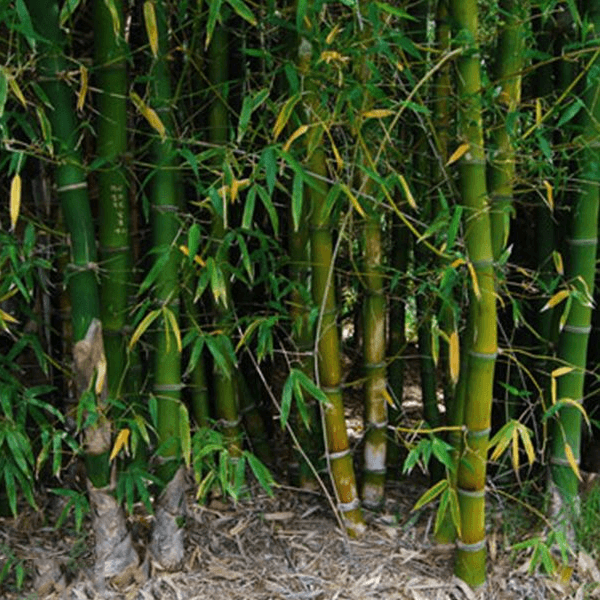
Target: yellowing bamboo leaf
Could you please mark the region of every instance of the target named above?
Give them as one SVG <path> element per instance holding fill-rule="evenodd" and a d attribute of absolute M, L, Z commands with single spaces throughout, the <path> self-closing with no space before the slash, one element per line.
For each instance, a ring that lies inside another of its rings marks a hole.
<path fill-rule="evenodd" d="M 450 334 L 449 343 L 449 367 L 451 379 L 455 385 L 458 381 L 460 370 L 460 348 L 458 332 L 455 330 Z"/>
<path fill-rule="evenodd" d="M 563 261 L 562 256 L 559 252 L 555 250 L 552 253 L 553 260 L 556 270 L 559 275 L 564 275 L 564 265 Z"/>
<path fill-rule="evenodd" d="M 156 58 L 158 54 L 158 33 L 154 3 L 150 0 L 146 0 L 143 7 L 145 26 L 150 46 L 150 47 L 154 57 Z"/>
<path fill-rule="evenodd" d="M 196 254 L 193 259 L 199 266 L 204 267 L 206 264 L 204 260 L 197 254 Z M 179 250 L 187 257 L 189 257 L 189 251 L 188 247 L 184 245 L 180 245 Z"/>
<path fill-rule="evenodd" d="M 570 290 L 565 290 L 563 289 L 554 294 L 542 308 L 539 312 L 543 312 L 555 306 L 560 303 L 567 298 L 571 294 Z"/>
<path fill-rule="evenodd" d="M 296 94 L 287 100 L 282 107 L 276 119 L 275 124 L 273 128 L 273 136 L 274 140 L 278 140 L 277 139 L 285 127 L 292 113 L 295 106 L 300 99 L 300 95 Z"/>
<path fill-rule="evenodd" d="M 582 479 L 577 462 L 574 455 L 570 444 L 566 443 L 565 446 L 565 454 L 568 462 L 574 472 L 579 480 L 582 481 Z"/>
<path fill-rule="evenodd" d="M 234 178 L 231 185 L 230 194 L 232 204 L 236 200 L 238 196 L 239 186 L 239 181 L 235 178 Z"/>
<path fill-rule="evenodd" d="M 417 205 L 409 187 L 403 175 L 399 173 L 398 178 L 402 187 L 407 200 L 409 204 L 414 210 L 418 209 Z"/>
<path fill-rule="evenodd" d="M 456 268 L 466 263 L 466 260 L 463 258 L 457 258 L 450 264 L 451 268 Z"/>
<path fill-rule="evenodd" d="M 131 339 L 129 343 L 129 349 L 131 350 L 144 333 L 152 323 L 160 314 L 160 309 L 156 309 L 147 314 L 144 318 L 140 323 L 132 335 Z"/>
<path fill-rule="evenodd" d="M 419 498 L 414 506 L 411 510 L 411 512 L 415 511 L 432 501 L 446 489 L 448 488 L 448 479 L 442 479 L 429 489 Z"/>
<path fill-rule="evenodd" d="M 1 322 L 4 329 L 6 329 L 6 327 L 5 322 L 17 324 L 18 320 L 8 313 L 7 313 L 1 309 L 0 310 L 0 322 Z"/>
<path fill-rule="evenodd" d="M 127 455 L 128 453 L 128 443 L 130 434 L 130 430 L 127 428 L 123 428 L 125 429 L 120 430 L 118 434 L 114 444 L 109 458 L 109 462 L 113 461 L 119 453 L 122 448 L 125 448 Z"/>
<path fill-rule="evenodd" d="M 326 44 L 330 45 L 339 31 L 341 27 L 341 23 L 337 23 L 329 33 L 326 38 Z"/>
<path fill-rule="evenodd" d="M 548 206 L 552 212 L 554 209 L 553 192 L 553 188 L 551 184 L 546 180 L 544 180 L 543 183 L 546 189 L 546 199 Z"/>
<path fill-rule="evenodd" d="M 456 149 L 447 161 L 446 166 L 448 166 L 459 160 L 469 149 L 470 146 L 469 143 L 463 143 Z"/>
<path fill-rule="evenodd" d="M 564 366 L 554 369 L 551 373 L 551 377 L 553 378 L 557 378 L 567 374 L 573 371 L 575 367 L 568 366 Z"/>
<path fill-rule="evenodd" d="M 17 98 L 24 108 L 27 108 L 27 104 L 24 96 L 15 78 L 13 77 L 9 77 L 8 80 L 9 85 L 13 93 Z"/>
<path fill-rule="evenodd" d="M 327 131 L 330 141 L 334 155 L 335 160 L 338 171 L 341 171 L 344 165 L 343 161 L 336 145 L 328 129 L 327 130 Z"/>
<path fill-rule="evenodd" d="M 528 458 L 529 464 L 532 465 L 535 461 L 535 452 L 531 437 L 530 431 L 522 424 L 520 422 L 517 426 L 518 431 Z"/>
<path fill-rule="evenodd" d="M 580 411 L 588 427 L 591 427 L 591 422 L 590 424 L 589 418 L 585 409 L 581 403 L 576 401 L 571 398 L 560 398 L 559 404 L 563 405 L 567 405 Z"/>
<path fill-rule="evenodd" d="M 130 92 L 130 97 L 137 109 L 147 121 L 152 128 L 157 131 L 163 142 L 166 138 L 166 128 L 155 111 L 145 103 L 141 97 L 134 92 Z"/>
<path fill-rule="evenodd" d="M 294 141 L 306 133 L 310 126 L 303 124 L 296 129 L 291 135 L 285 143 L 283 147 L 283 151 L 288 151 Z"/>
<path fill-rule="evenodd" d="M 338 63 L 344 65 L 350 60 L 349 57 L 343 55 L 336 51 L 325 50 L 321 54 L 318 62 L 324 61 L 327 64 L 333 63 L 331 62 Z"/>
<path fill-rule="evenodd" d="M 540 124 L 542 120 L 542 107 L 540 98 L 536 98 L 535 107 L 535 117 L 536 125 Z"/>
<path fill-rule="evenodd" d="M 394 115 L 395 111 L 388 109 L 373 109 L 363 113 L 362 115 L 364 119 L 375 118 L 383 118 Z"/>
<path fill-rule="evenodd" d="M 432 327 L 431 336 L 431 352 L 433 361 L 435 366 L 437 367 L 439 358 L 439 331 L 436 327 Z"/>
<path fill-rule="evenodd" d="M 181 354 L 182 350 L 182 345 L 181 334 L 177 319 L 175 315 L 172 310 L 165 306 L 162 308 L 166 322 L 169 322 L 175 336 L 178 350 Z M 165 333 L 168 336 L 168 332 L 166 330 Z M 169 338 L 167 337 L 167 343 Z"/>
<path fill-rule="evenodd" d="M 519 438 L 517 429 L 515 428 L 512 434 L 512 462 L 515 473 L 518 473 L 520 464 L 519 457 L 519 447 L 518 440 Z"/>
<path fill-rule="evenodd" d="M 95 393 L 100 396 L 105 386 L 106 377 L 107 369 L 107 362 L 103 352 L 100 358 L 96 365 Z"/>
<path fill-rule="evenodd" d="M 563 312 L 560 317 L 559 322 L 559 332 L 563 332 L 562 331 L 568 319 L 572 302 L 572 296 L 569 295 L 565 303 L 565 306 Z"/>
<path fill-rule="evenodd" d="M 478 280 L 477 274 L 473 265 L 470 261 L 467 264 L 472 280 L 473 286 L 473 290 L 476 297 L 479 301 L 481 298 L 481 293 L 479 285 Z"/>
<path fill-rule="evenodd" d="M 88 89 L 88 71 L 85 66 L 81 65 L 80 68 L 80 79 L 81 81 L 76 104 L 77 111 L 81 111 L 83 109 Z"/>
<path fill-rule="evenodd" d="M 497 432 L 489 443 L 488 448 L 495 448 L 490 456 L 490 461 L 496 461 L 505 452 L 513 437 L 514 425 L 514 421 L 509 421 Z"/>
<path fill-rule="evenodd" d="M 382 393 L 385 399 L 387 404 L 392 408 L 395 408 L 396 406 L 392 397 L 388 391 L 387 388 L 383 388 Z"/>
<path fill-rule="evenodd" d="M 341 188 L 347 196 L 358 213 L 364 218 L 367 216 L 364 210 L 360 204 L 358 200 L 347 185 L 343 183 L 340 183 Z"/>
<path fill-rule="evenodd" d="M 557 381 L 555 378 L 551 378 L 551 401 L 553 405 L 556 404 L 557 398 Z"/>
<path fill-rule="evenodd" d="M 104 3 L 108 9 L 110 14 L 113 26 L 113 31 L 115 38 L 119 37 L 121 30 L 121 25 L 119 11 L 116 5 L 115 0 L 104 0 Z"/>
<path fill-rule="evenodd" d="M 246 330 L 239 341 L 235 349 L 235 353 L 237 354 L 243 345 L 247 344 L 248 340 L 252 334 L 257 328 L 260 324 L 264 322 L 264 319 L 256 319 L 250 323 Z"/>
<path fill-rule="evenodd" d="M 11 230 L 14 231 L 20 213 L 21 197 L 21 192 L 22 184 L 20 174 L 16 173 L 12 178 L 10 194 L 10 210 Z"/>

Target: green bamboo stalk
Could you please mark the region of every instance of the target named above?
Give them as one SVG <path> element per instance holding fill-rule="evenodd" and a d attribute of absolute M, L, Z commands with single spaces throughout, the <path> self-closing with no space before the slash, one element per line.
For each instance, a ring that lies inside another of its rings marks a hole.
<path fill-rule="evenodd" d="M 158 48 L 152 64 L 152 84 L 151 103 L 166 130 L 166 135 L 155 139 L 152 144 L 155 167 L 152 179 L 151 201 L 152 211 L 152 231 L 153 247 L 157 250 L 156 259 L 164 262 L 155 281 L 154 296 L 158 305 L 172 312 L 175 320 L 179 321 L 179 252 L 175 246 L 180 229 L 177 214 L 180 205 L 175 174 L 176 164 L 171 107 L 172 98 L 168 52 L 168 30 L 166 8 L 163 2 L 155 2 L 154 6 L 156 17 Z M 157 399 L 158 415 L 157 431 L 161 455 L 166 462 L 163 466 L 163 477 L 167 482 L 171 479 L 179 466 L 180 438 L 179 421 L 181 398 L 181 357 L 175 333 L 166 316 L 159 320 L 155 338 L 153 391 Z"/>
<path fill-rule="evenodd" d="M 495 287 L 491 233 L 486 183 L 485 156 L 481 107 L 481 88 L 480 59 L 477 42 L 478 31 L 477 4 L 475 0 L 452 0 L 450 4 L 453 20 L 456 24 L 458 39 L 462 40 L 465 49 L 457 61 L 457 88 L 459 103 L 459 123 L 462 142 L 468 143 L 468 150 L 460 160 L 460 188 L 465 210 L 465 240 L 469 260 L 473 268 L 469 315 L 471 339 L 467 340 L 469 354 L 467 371 L 460 375 L 466 378 L 464 415 L 465 443 L 458 470 L 457 481 L 461 520 L 461 535 L 458 544 L 455 567 L 455 574 L 473 587 L 483 585 L 486 577 L 485 520 L 485 486 L 487 451 L 491 420 L 494 369 L 497 350 Z"/>
<path fill-rule="evenodd" d="M 557 385 L 557 401 L 568 398 L 578 404 L 582 403 L 588 341 L 590 332 L 598 231 L 598 213 L 600 201 L 600 152 L 598 148 L 600 133 L 598 125 L 600 117 L 600 86 L 595 71 L 600 63 L 597 58 L 588 73 L 584 100 L 587 108 L 581 119 L 582 128 L 580 162 L 581 177 L 571 216 L 571 231 L 568 239 L 569 259 L 566 270 L 567 279 L 580 296 L 574 298 L 559 340 L 557 357 L 561 364 L 573 367 L 572 371 L 558 378 Z M 560 409 L 551 431 L 551 456 L 550 460 L 552 480 L 560 495 L 560 508 L 571 510 L 577 508 L 578 482 L 573 463 L 580 463 L 581 413 L 575 406 L 567 406 Z M 587 3 L 587 21 L 591 27 L 588 33 L 590 42 L 600 40 L 600 1 L 594 0 Z M 574 460 L 568 459 L 569 448 Z"/>
<path fill-rule="evenodd" d="M 126 47 L 123 37 L 124 20 L 122 3 L 116 0 L 113 5 L 120 24 L 120 30 L 115 32 L 113 17 L 104 0 L 96 0 L 94 4 L 96 84 L 98 89 L 97 156 L 104 161 L 98 173 L 99 207 L 99 243 L 102 262 L 101 281 L 101 312 L 106 356 L 109 395 L 116 397 L 120 392 L 127 360 L 126 351 L 126 313 L 131 276 L 128 188 L 127 175 L 123 162 L 127 147 L 127 92 Z"/>
<path fill-rule="evenodd" d="M 37 44 L 40 54 L 38 65 L 42 88 L 51 106 L 48 117 L 52 130 L 55 153 L 58 159 L 55 175 L 58 193 L 67 229 L 71 239 L 71 261 L 67 270 L 68 289 L 71 300 L 71 314 L 74 342 L 78 342 L 84 338 L 93 319 L 100 316 L 99 294 L 96 273 L 98 269 L 94 231 L 87 186 L 86 174 L 78 144 L 78 133 L 72 93 L 63 75 L 69 68 L 65 55 L 65 42 L 59 26 L 58 3 L 49 4 L 40 0 L 28 0 L 27 5 L 34 27 L 41 37 Z M 91 435 L 88 440 L 86 459 L 87 474 L 95 487 L 103 487 L 108 484 L 109 472 L 107 459 L 110 448 L 110 430 L 107 435 Z M 101 443 L 90 446 L 90 439 L 94 439 Z"/>

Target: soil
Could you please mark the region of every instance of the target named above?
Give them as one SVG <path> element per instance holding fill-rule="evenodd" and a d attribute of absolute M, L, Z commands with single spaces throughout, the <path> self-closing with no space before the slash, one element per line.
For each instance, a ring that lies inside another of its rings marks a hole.
<path fill-rule="evenodd" d="M 0 599 L 7 600 L 45 598 L 55 600 L 414 600 L 530 599 L 535 600 L 600 598 L 600 573 L 597 563 L 584 552 L 571 558 L 571 566 L 552 578 L 538 571 L 529 572 L 531 552 L 512 553 L 506 534 L 511 528 L 501 521 L 505 513 L 490 514 L 491 530 L 488 536 L 488 582 L 484 588 L 476 593 L 452 575 L 454 547 L 439 546 L 432 542 L 434 512 L 427 507 L 418 513 L 410 511 L 427 486 L 425 478 L 411 478 L 388 486 L 385 507 L 380 513 L 366 513 L 367 533 L 360 539 L 348 539 L 337 523 L 323 495 L 280 485 L 273 499 L 257 488 L 249 501 L 232 505 L 214 499 L 205 506 L 196 503 L 191 489 L 187 501 L 185 565 L 174 573 L 157 570 L 146 553 L 152 521 L 143 511 L 129 518 L 128 526 L 144 562 L 127 582 L 95 580 L 93 569 L 93 533 L 88 517 L 81 534 L 66 526 L 58 530 L 46 524 L 56 522 L 59 507 L 47 501 L 44 511 L 23 510 L 17 519 L 0 519 L 0 569 L 11 558 L 27 570 L 23 587 L 16 591 L 14 576 L 10 576 L 0 588 Z M 351 438 L 358 445 L 363 424 L 352 409 L 352 397 L 347 415 Z M 418 385 L 409 371 L 406 399 L 408 411 L 418 409 Z"/>

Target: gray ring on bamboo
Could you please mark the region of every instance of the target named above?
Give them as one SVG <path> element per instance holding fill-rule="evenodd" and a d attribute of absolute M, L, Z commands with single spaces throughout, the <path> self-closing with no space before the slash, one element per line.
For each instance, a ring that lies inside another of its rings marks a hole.
<path fill-rule="evenodd" d="M 574 246 L 591 246 L 599 244 L 597 238 L 589 238 L 577 239 L 567 238 L 567 243 Z"/>
<path fill-rule="evenodd" d="M 321 389 L 325 394 L 329 393 L 333 394 L 337 393 L 341 393 L 341 388 L 340 386 L 336 386 L 332 387 L 322 386 Z"/>
<path fill-rule="evenodd" d="M 571 333 L 582 334 L 588 334 L 590 333 L 592 329 L 591 325 L 582 327 L 571 325 L 566 324 L 563 329 Z"/>
<path fill-rule="evenodd" d="M 460 540 L 456 540 L 457 547 L 461 550 L 467 552 L 476 552 L 481 550 L 485 548 L 486 542 L 485 538 L 478 542 L 470 544 L 465 543 Z"/>
<path fill-rule="evenodd" d="M 84 265 L 79 265 L 75 263 L 67 263 L 67 269 L 78 272 L 97 271 L 99 267 L 98 263 L 94 262 L 88 262 Z"/>
<path fill-rule="evenodd" d="M 88 187 L 88 185 L 87 181 L 84 181 L 75 183 L 71 184 L 68 184 L 57 188 L 57 193 L 60 193 L 79 189 L 83 189 Z"/>
<path fill-rule="evenodd" d="M 565 467 L 571 467 L 571 462 L 566 459 L 564 459 L 556 457 L 551 457 L 549 462 L 553 465 Z M 575 458 L 575 462 L 578 466 L 580 463 L 580 458 Z"/>
<path fill-rule="evenodd" d="M 112 247 L 101 246 L 99 249 L 102 254 L 110 254 L 128 251 L 129 250 L 129 246 Z"/>
<path fill-rule="evenodd" d="M 235 421 L 231 421 L 224 419 L 219 419 L 219 423 L 224 427 L 233 428 L 239 426 L 241 423 L 241 417 L 238 417 Z"/>
<path fill-rule="evenodd" d="M 368 424 L 368 428 L 371 429 L 383 429 L 387 428 L 388 424 L 388 423 L 387 419 L 385 421 L 377 423 L 369 422 Z"/>
<path fill-rule="evenodd" d="M 489 427 L 481 430 L 471 430 L 467 429 L 467 436 L 473 438 L 480 438 L 490 434 L 491 432 L 491 428 Z"/>
<path fill-rule="evenodd" d="M 180 391 L 185 387 L 184 384 L 179 383 L 181 384 L 157 384 L 153 385 L 153 391 Z"/>
<path fill-rule="evenodd" d="M 194 386 L 193 384 L 191 385 L 187 385 L 188 389 L 198 392 L 206 392 L 208 391 L 208 387 L 206 386 Z"/>
<path fill-rule="evenodd" d="M 158 212 L 170 213 L 174 213 L 178 212 L 178 207 L 174 205 L 164 204 L 166 205 L 154 205 L 153 204 L 152 209 L 157 211 Z"/>
<path fill-rule="evenodd" d="M 463 496 L 469 497 L 472 498 L 483 498 L 485 495 L 485 489 L 477 490 L 468 490 L 458 487 L 457 488 L 457 493 Z"/>
<path fill-rule="evenodd" d="M 473 350 L 469 350 L 469 356 L 471 356 L 475 358 L 479 358 L 483 360 L 496 360 L 497 356 L 498 356 L 498 352 L 490 353 L 485 353 L 477 352 Z"/>
<path fill-rule="evenodd" d="M 510 201 L 514 200 L 512 195 L 498 194 L 492 194 L 489 198 L 493 201 L 491 202 L 504 201 Z"/>
<path fill-rule="evenodd" d="M 374 363 L 364 364 L 364 368 L 368 370 L 373 370 L 377 369 L 384 368 L 388 365 L 387 364 L 384 360 L 384 362 Z"/>
<path fill-rule="evenodd" d="M 470 260 L 471 263 L 475 268 L 480 267 L 486 267 L 493 266 L 494 263 L 493 259 L 481 259 L 483 260 L 471 261 Z"/>
<path fill-rule="evenodd" d="M 468 165 L 485 165 L 487 160 L 483 159 L 476 159 L 472 158 L 468 159 L 467 158 L 463 158 L 463 162 Z"/>
<path fill-rule="evenodd" d="M 352 449 L 348 448 L 347 449 L 340 451 L 332 453 L 329 453 L 328 456 L 330 460 L 335 460 L 343 458 L 351 454 L 351 450 Z"/>
<path fill-rule="evenodd" d="M 338 509 L 341 513 L 350 512 L 350 511 L 358 509 L 360 505 L 360 502 L 358 498 L 357 498 L 347 503 L 339 503 L 338 505 Z"/>
<path fill-rule="evenodd" d="M 373 469 L 375 470 L 369 469 L 365 469 L 364 468 L 363 473 L 367 474 L 380 475 L 385 475 L 387 471 L 385 468 L 383 469 Z"/>
<path fill-rule="evenodd" d="M 252 410 L 256 409 L 256 405 L 257 404 L 253 403 L 249 405 L 244 407 L 239 410 L 240 414 L 245 414 L 251 411 Z M 203 388 L 206 389 L 208 388 Z"/>
<path fill-rule="evenodd" d="M 310 232 L 330 231 L 330 227 L 327 225 L 323 225 L 317 226 L 312 224 L 309 228 Z"/>

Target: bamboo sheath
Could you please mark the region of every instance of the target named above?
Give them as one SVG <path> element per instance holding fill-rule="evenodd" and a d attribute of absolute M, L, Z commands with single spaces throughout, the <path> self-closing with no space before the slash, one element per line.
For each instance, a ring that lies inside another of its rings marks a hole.
<path fill-rule="evenodd" d="M 487 451 L 490 428 L 494 369 L 497 350 L 496 296 L 490 221 L 486 182 L 486 172 L 481 107 L 480 58 L 477 49 L 477 4 L 474 0 L 462 1 L 454 0 L 450 3 L 452 16 L 457 28 L 457 35 L 465 47 L 457 62 L 460 134 L 469 147 L 460 161 L 460 187 L 464 208 L 465 235 L 467 251 L 474 273 L 471 289 L 469 314 L 471 339 L 467 340 L 468 354 L 468 370 L 460 375 L 466 378 L 464 415 L 465 439 L 457 476 L 457 487 L 461 518 L 461 536 L 458 541 L 455 568 L 455 574 L 473 587 L 483 585 L 486 576 L 485 519 L 485 486 Z"/>

